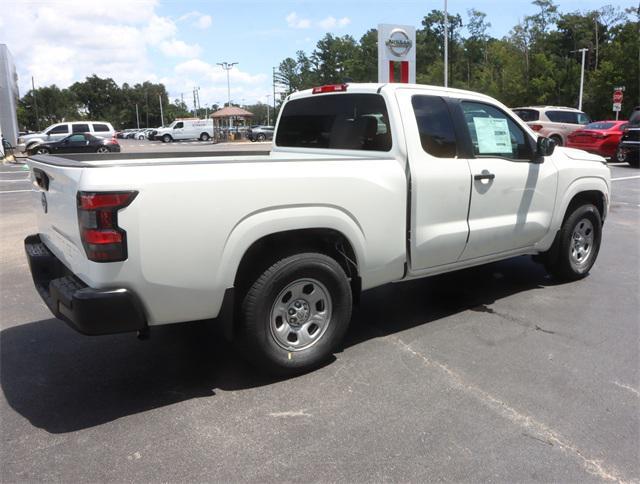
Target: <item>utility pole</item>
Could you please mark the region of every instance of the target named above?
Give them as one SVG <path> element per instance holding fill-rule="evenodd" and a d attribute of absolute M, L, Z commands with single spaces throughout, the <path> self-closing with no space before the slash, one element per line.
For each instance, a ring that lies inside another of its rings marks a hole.
<path fill-rule="evenodd" d="M 148 97 L 148 93 L 149 92 L 145 91 L 145 95 L 146 111 L 146 126 L 144 127 L 148 128 L 149 126 L 149 108 Z"/>
<path fill-rule="evenodd" d="M 581 73 L 580 84 L 579 95 L 578 110 L 582 110 L 583 89 L 584 83 L 585 56 L 585 53 L 590 49 L 584 48 L 576 50 L 570 52 L 581 52 L 582 56 L 581 61 Z"/>
<path fill-rule="evenodd" d="M 137 126 L 138 130 L 140 128 L 139 115 L 138 105 L 137 102 L 135 106 L 136 108 L 136 116 Z"/>
<path fill-rule="evenodd" d="M 160 94 L 158 95 L 160 108 L 161 121 L 161 125 L 164 126 L 163 108 L 162 101 L 162 97 Z"/>
<path fill-rule="evenodd" d="M 194 117 L 197 116 L 197 112 L 196 95 L 196 88 L 194 87 L 192 92 L 193 96 L 193 104 L 194 110 L 193 108 L 194 116 Z"/>
<path fill-rule="evenodd" d="M 36 131 L 40 131 L 39 119 L 36 94 L 35 87 L 34 78 L 32 75 L 32 92 L 33 96 L 34 104 L 36 119 Z"/>
<path fill-rule="evenodd" d="M 271 95 L 269 94 L 266 95 L 267 101 L 266 105 L 267 113 L 267 123 L 268 127 L 270 125 L 269 108 L 269 97 L 271 97 Z"/>
<path fill-rule="evenodd" d="M 448 21 L 447 4 L 447 0 L 444 0 L 444 88 L 448 87 Z"/>
<path fill-rule="evenodd" d="M 274 116 L 275 118 L 276 112 L 276 69 L 274 66 L 272 69 L 273 73 L 272 77 L 273 87 L 273 110 Z"/>

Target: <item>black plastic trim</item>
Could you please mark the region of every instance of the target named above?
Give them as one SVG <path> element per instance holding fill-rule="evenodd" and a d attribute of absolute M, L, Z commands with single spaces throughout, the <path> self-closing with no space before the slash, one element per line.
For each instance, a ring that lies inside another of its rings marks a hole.
<path fill-rule="evenodd" d="M 138 331 L 147 332 L 148 327 L 142 306 L 136 295 L 126 288 L 95 289 L 88 286 L 73 274 L 43 243 L 38 234 L 27 236 L 24 242 L 26 254 L 36 289 L 55 317 L 65 322 L 78 332 L 88 335 L 101 335 Z"/>

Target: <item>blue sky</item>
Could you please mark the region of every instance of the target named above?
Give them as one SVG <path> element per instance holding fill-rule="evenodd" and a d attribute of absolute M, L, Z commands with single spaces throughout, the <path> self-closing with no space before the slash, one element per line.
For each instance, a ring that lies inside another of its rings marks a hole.
<path fill-rule="evenodd" d="M 193 86 L 200 86 L 201 105 L 226 101 L 226 74 L 215 63 L 225 61 L 240 62 L 231 72 L 232 100 L 241 103 L 266 102 L 271 89 L 271 68 L 298 50 L 311 51 L 319 39 L 328 31 L 338 35 L 349 34 L 357 38 L 380 23 L 399 23 L 419 26 L 421 18 L 432 9 L 442 8 L 443 1 L 384 0 L 315 0 L 244 1 L 80 0 L 5 0 L 0 23 L 0 43 L 7 43 L 17 66 L 22 94 L 28 90 L 33 75 L 37 85 L 55 84 L 64 87 L 93 73 L 114 78 L 119 83 L 149 80 L 165 83 L 173 99 L 184 93 L 185 101 L 190 100 Z M 485 12 L 492 25 L 491 36 L 502 37 L 525 16 L 535 12 L 537 8 L 525 0 L 476 0 L 472 2 L 449 0 L 449 13 L 460 13 L 465 23 L 467 9 L 472 8 Z M 562 12 L 600 8 L 604 2 L 595 0 L 557 0 Z M 612 3 L 623 8 L 638 5 L 636 0 L 620 0 Z"/>

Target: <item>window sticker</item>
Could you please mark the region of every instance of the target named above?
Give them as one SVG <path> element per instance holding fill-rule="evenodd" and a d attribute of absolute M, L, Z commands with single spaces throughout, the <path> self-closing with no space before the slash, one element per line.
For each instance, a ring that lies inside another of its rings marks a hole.
<path fill-rule="evenodd" d="M 478 150 L 479 154 L 493 154 L 497 153 L 512 154 L 512 148 L 508 124 L 506 119 L 498 118 L 474 117 L 473 120 L 476 132 L 478 144 Z"/>

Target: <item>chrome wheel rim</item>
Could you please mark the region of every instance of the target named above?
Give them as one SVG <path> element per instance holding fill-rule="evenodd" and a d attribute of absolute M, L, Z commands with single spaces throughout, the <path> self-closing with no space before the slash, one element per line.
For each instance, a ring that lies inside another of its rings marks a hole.
<path fill-rule="evenodd" d="M 36 154 L 47 154 L 50 152 L 47 149 L 43 148 L 36 150 Z"/>
<path fill-rule="evenodd" d="M 104 147 L 99 147 L 101 148 L 98 148 L 97 152 L 100 153 L 107 153 L 109 151 L 108 148 Z"/>
<path fill-rule="evenodd" d="M 574 227 L 570 247 L 570 255 L 572 264 L 577 267 L 584 266 L 593 250 L 594 236 L 594 228 L 592 222 L 586 218 L 582 218 Z"/>
<path fill-rule="evenodd" d="M 626 152 L 620 148 L 617 149 L 617 153 L 616 155 L 617 161 L 621 161 L 622 162 L 626 161 Z"/>
<path fill-rule="evenodd" d="M 324 335 L 329 325 L 332 314 L 332 302 L 329 291 L 322 283 L 315 279 L 307 278 L 297 280 L 289 284 L 278 294 L 271 309 L 269 323 L 272 336 L 277 344 L 281 347 L 292 352 L 305 350 L 318 342 Z"/>

